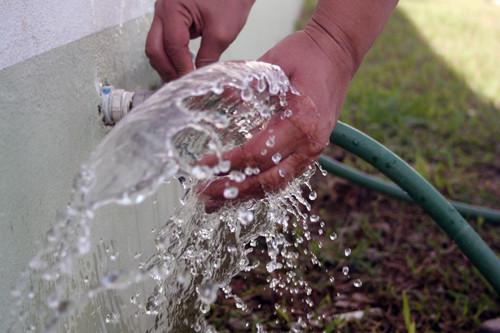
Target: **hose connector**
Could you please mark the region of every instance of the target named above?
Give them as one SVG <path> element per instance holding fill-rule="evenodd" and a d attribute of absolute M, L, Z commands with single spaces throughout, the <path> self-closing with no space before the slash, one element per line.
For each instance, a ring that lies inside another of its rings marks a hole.
<path fill-rule="evenodd" d="M 150 91 L 140 91 L 132 92 L 121 89 L 116 89 L 114 86 L 108 85 L 101 88 L 101 104 L 99 108 L 100 112 L 103 116 L 103 121 L 105 125 L 112 126 L 124 117 L 136 106 L 140 104 L 154 93 Z"/>

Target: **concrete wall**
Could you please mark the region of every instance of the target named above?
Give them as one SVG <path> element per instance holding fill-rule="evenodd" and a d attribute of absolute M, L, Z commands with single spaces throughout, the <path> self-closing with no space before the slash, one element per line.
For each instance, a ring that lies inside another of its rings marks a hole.
<path fill-rule="evenodd" d="M 130 90 L 149 89 L 159 84 L 159 78 L 149 65 L 143 51 L 146 35 L 152 18 L 153 0 L 68 0 L 62 1 L 48 0 L 36 2 L 7 0 L 0 4 L 0 144 L 0 331 L 5 331 L 11 320 L 11 287 L 18 281 L 30 258 L 34 255 L 57 212 L 65 206 L 69 199 L 74 175 L 93 149 L 109 130 L 102 125 L 96 108 L 100 102 L 99 85 L 105 81 L 118 87 Z M 94 246 L 101 249 L 99 255 L 119 252 L 122 257 L 133 257 L 139 250 L 146 253 L 155 250 L 151 230 L 162 225 L 176 206 L 180 191 L 175 184 L 167 186 L 150 199 L 136 207 L 120 207 L 112 206 L 101 209 L 93 223 L 92 237 Z M 255 59 L 291 31 L 302 0 L 258 0 L 252 11 L 247 26 L 232 47 L 224 55 L 223 59 Z M 98 299 L 71 318 L 71 327 L 77 331 L 112 331 L 104 322 L 105 312 L 95 314 L 91 321 L 84 313 L 113 300 Z M 85 264 L 98 270 L 103 258 L 92 257 Z M 75 278 L 83 280 L 83 270 L 75 269 Z M 126 331 L 125 326 L 113 326 L 118 331 Z M 42 289 L 38 297 L 44 298 Z M 85 288 L 82 284 L 74 289 Z"/>

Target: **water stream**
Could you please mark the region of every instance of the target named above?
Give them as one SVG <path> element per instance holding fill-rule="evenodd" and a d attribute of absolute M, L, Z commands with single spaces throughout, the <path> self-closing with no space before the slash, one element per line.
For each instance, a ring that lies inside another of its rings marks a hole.
<path fill-rule="evenodd" d="M 258 62 L 227 62 L 206 67 L 166 85 L 116 125 L 92 153 L 75 179 L 72 197 L 67 207 L 59 213 L 44 242 L 13 292 L 20 309 L 11 331 L 31 331 L 46 332 L 70 330 L 63 322 L 89 299 L 98 299 L 107 293 L 125 293 L 129 295 L 130 302 L 117 302 L 112 310 L 106 314 L 107 331 L 111 331 L 115 322 L 128 324 L 130 331 L 163 332 L 216 332 L 203 317 L 216 298 L 219 288 L 234 299 L 238 308 L 245 309 L 245 303 L 227 287 L 232 279 L 240 271 L 253 269 L 259 262 L 250 262 L 247 256 L 253 250 L 257 237 L 265 239 L 269 260 L 265 264 L 268 273 L 278 269 L 295 268 L 294 260 L 299 254 L 287 232 L 290 224 L 306 229 L 310 210 L 307 198 L 315 199 L 308 181 L 317 168 L 313 166 L 279 193 L 268 193 L 265 198 L 237 203 L 229 201 L 216 213 L 206 214 L 204 202 L 198 199 L 198 189 L 221 177 L 239 181 L 259 173 L 259 169 L 248 168 L 221 176 L 231 168 L 222 158 L 214 168 L 197 163 L 204 155 L 215 154 L 221 158 L 222 153 L 242 144 L 267 125 L 272 117 L 288 118 L 293 110 L 287 110 L 287 95 L 296 94 L 285 75 L 278 67 Z M 104 245 L 91 243 L 92 219 L 98 208 L 111 203 L 130 205 L 139 203 L 156 192 L 164 182 L 181 182 L 185 192 L 180 208 L 155 234 L 155 253 L 143 254 L 138 264 L 118 268 L 103 276 L 91 272 L 84 277 L 86 289 L 83 296 L 72 294 L 72 286 L 79 277 L 73 270 L 79 260 L 95 254 L 96 248 Z M 47 299 L 37 299 L 34 294 L 35 287 L 51 290 Z M 228 187 L 223 194 L 229 199 L 237 197 L 237 189 Z M 303 282 L 292 277 L 289 282 L 290 288 Z"/>

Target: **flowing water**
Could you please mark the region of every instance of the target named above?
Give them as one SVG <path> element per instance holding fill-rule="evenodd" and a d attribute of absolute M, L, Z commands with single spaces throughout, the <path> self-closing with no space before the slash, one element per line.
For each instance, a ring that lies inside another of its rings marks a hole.
<path fill-rule="evenodd" d="M 130 331 L 189 332 L 211 332 L 216 330 L 206 322 L 204 315 L 215 300 L 220 289 L 235 300 L 236 308 L 245 309 L 246 305 L 228 286 L 233 276 L 244 270 L 251 270 L 259 264 L 248 260 L 248 254 L 254 250 L 256 238 L 265 239 L 269 261 L 264 263 L 268 273 L 278 269 L 295 268 L 294 260 L 299 254 L 286 232 L 290 224 L 306 229 L 308 220 L 318 220 L 317 216 L 307 216 L 310 208 L 307 198 L 314 200 L 316 195 L 307 182 L 317 169 L 313 164 L 302 176 L 294 180 L 281 193 L 268 193 L 263 199 L 246 201 L 238 204 L 229 202 L 216 213 L 206 214 L 204 202 L 197 198 L 198 188 L 222 177 L 238 181 L 259 173 L 258 169 L 246 168 L 243 172 L 234 170 L 224 177 L 219 174 L 228 172 L 231 165 L 221 159 L 215 167 L 207 167 L 197 163 L 204 155 L 215 154 L 220 157 L 222 153 L 244 143 L 257 132 L 265 128 L 273 116 L 289 117 L 292 111 L 286 108 L 288 94 L 296 94 L 285 75 L 278 67 L 258 62 L 228 62 L 206 67 L 166 85 L 116 125 L 92 153 L 76 178 L 70 204 L 60 212 L 43 245 L 29 264 L 29 268 L 13 292 L 21 309 L 11 331 L 62 331 L 64 320 L 85 303 L 85 299 L 99 299 L 103 294 L 121 291 L 130 294 L 130 302 L 116 305 L 115 310 L 105 315 L 111 332 L 114 322 L 131 323 Z M 71 286 L 78 277 L 74 272 L 75 262 L 94 253 L 96 245 L 91 243 L 92 219 L 98 207 L 112 203 L 127 205 L 139 203 L 168 181 L 181 181 L 185 191 L 180 207 L 155 235 L 156 252 L 148 255 L 139 264 L 121 268 L 103 276 L 90 274 L 84 278 L 87 288 L 83 296 L 71 296 Z M 51 291 L 47 299 L 34 300 L 34 286 L 41 286 Z M 229 187 L 224 192 L 225 198 L 232 199 L 238 196 L 236 188 Z M 292 288 L 304 282 L 292 277 L 287 282 Z M 276 164 L 282 157 L 275 153 L 271 158 Z M 272 147 L 274 137 L 270 136 L 266 146 Z M 135 292 L 140 285 L 145 292 Z"/>

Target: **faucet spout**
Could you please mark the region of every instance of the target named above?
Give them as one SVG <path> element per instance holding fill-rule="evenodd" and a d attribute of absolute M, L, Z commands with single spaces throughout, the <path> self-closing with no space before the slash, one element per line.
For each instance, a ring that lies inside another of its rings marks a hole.
<path fill-rule="evenodd" d="M 101 104 L 99 108 L 100 112 L 103 116 L 103 121 L 105 125 L 112 126 L 120 120 L 133 109 L 132 108 L 142 103 L 155 92 L 151 91 L 147 91 L 141 90 L 133 92 L 122 89 L 116 89 L 113 85 L 102 86 L 101 93 Z"/>

